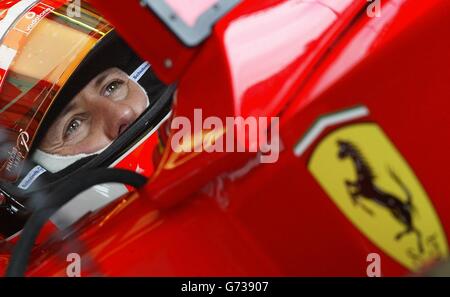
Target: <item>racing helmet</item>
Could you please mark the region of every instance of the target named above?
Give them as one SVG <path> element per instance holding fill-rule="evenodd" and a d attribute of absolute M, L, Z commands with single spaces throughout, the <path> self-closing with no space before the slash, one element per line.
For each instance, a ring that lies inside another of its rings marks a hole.
<path fill-rule="evenodd" d="M 157 129 L 169 117 L 174 87 L 165 85 L 157 79 L 148 62 L 141 59 L 126 43 L 108 22 L 91 7 L 87 1 L 80 1 L 80 5 L 64 0 L 10 0 L 0 2 L 0 206 L 0 238 L 9 238 L 20 231 L 30 214 L 22 200 L 27 194 L 55 184 L 65 179 L 70 179 L 70 175 L 82 169 L 96 167 L 112 167 L 132 170 L 147 176 L 151 175 L 155 167 L 151 152 L 158 148 L 159 139 Z M 53 123 L 82 89 L 101 73 L 113 67 L 127 74 L 130 83 L 137 84 L 148 102 L 145 111 L 112 143 L 96 152 L 71 155 L 55 155 L 39 149 L 39 145 Z M 81 217 L 108 204 L 132 189 L 122 184 L 97 186 L 84 192 L 68 203 L 52 217 L 52 222 L 59 228 L 67 227 Z"/>

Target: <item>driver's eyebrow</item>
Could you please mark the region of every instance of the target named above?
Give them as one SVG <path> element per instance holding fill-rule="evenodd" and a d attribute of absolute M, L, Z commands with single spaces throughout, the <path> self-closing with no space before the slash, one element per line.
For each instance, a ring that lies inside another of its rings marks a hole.
<path fill-rule="evenodd" d="M 102 86 L 103 81 L 108 77 L 108 73 L 104 73 L 106 74 L 103 74 L 96 79 L 95 83 L 95 87 L 98 88 L 101 84 Z"/>
<path fill-rule="evenodd" d="M 63 119 L 65 115 L 66 115 L 72 111 L 72 110 L 76 108 L 76 104 L 73 99 L 62 111 L 60 115 L 60 118 L 57 120 L 62 119 Z"/>

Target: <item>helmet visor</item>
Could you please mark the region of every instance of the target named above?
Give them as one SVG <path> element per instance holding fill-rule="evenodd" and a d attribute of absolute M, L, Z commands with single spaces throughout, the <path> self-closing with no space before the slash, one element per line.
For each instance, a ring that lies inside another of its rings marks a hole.
<path fill-rule="evenodd" d="M 82 2 L 81 7 L 71 7 L 70 3 L 65 4 L 60 1 L 41 1 L 32 5 L 28 9 L 17 15 L 15 21 L 4 34 L 0 42 L 0 134 L 0 139 L 4 143 L 1 149 L 3 153 L 0 157 L 0 180 L 15 181 L 35 139 L 36 133 L 54 100 L 68 79 L 91 49 L 113 28 L 87 4 Z M 5 16 L 0 3 L 0 11 L 3 15 L 1 22 L 8 19 L 7 11 Z M 13 3 L 21 1 L 9 1 Z"/>

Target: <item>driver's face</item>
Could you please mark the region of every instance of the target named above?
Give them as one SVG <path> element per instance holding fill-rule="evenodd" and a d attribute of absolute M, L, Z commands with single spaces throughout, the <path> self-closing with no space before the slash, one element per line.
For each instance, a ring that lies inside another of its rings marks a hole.
<path fill-rule="evenodd" d="M 117 68 L 110 68 L 92 79 L 69 104 L 49 129 L 39 148 L 48 153 L 66 156 L 84 153 L 89 154 L 103 149 L 117 138 L 128 126 L 134 122 L 147 107 L 148 101 L 146 94 L 134 81 L 130 80 L 127 74 Z"/>

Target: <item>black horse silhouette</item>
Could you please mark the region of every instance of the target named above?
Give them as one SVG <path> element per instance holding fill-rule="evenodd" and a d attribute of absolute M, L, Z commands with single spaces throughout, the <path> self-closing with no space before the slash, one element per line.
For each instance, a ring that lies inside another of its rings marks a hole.
<path fill-rule="evenodd" d="M 346 180 L 345 184 L 350 195 L 355 205 L 359 205 L 372 216 L 374 212 L 364 205 L 359 203 L 358 199 L 365 198 L 373 201 L 390 211 L 394 218 L 407 228 L 399 233 L 395 236 L 395 240 L 399 240 L 405 235 L 412 233 L 416 234 L 417 238 L 419 252 L 423 253 L 422 237 L 420 231 L 414 226 L 413 221 L 412 214 L 414 207 L 412 201 L 412 196 L 409 190 L 396 174 L 389 168 L 389 173 L 392 178 L 406 194 L 406 201 L 404 202 L 392 194 L 386 192 L 379 188 L 374 182 L 376 178 L 372 170 L 362 154 L 357 147 L 350 142 L 339 140 L 338 143 L 339 150 L 338 155 L 339 159 L 343 160 L 349 157 L 353 162 L 357 175 L 357 181 Z"/>

